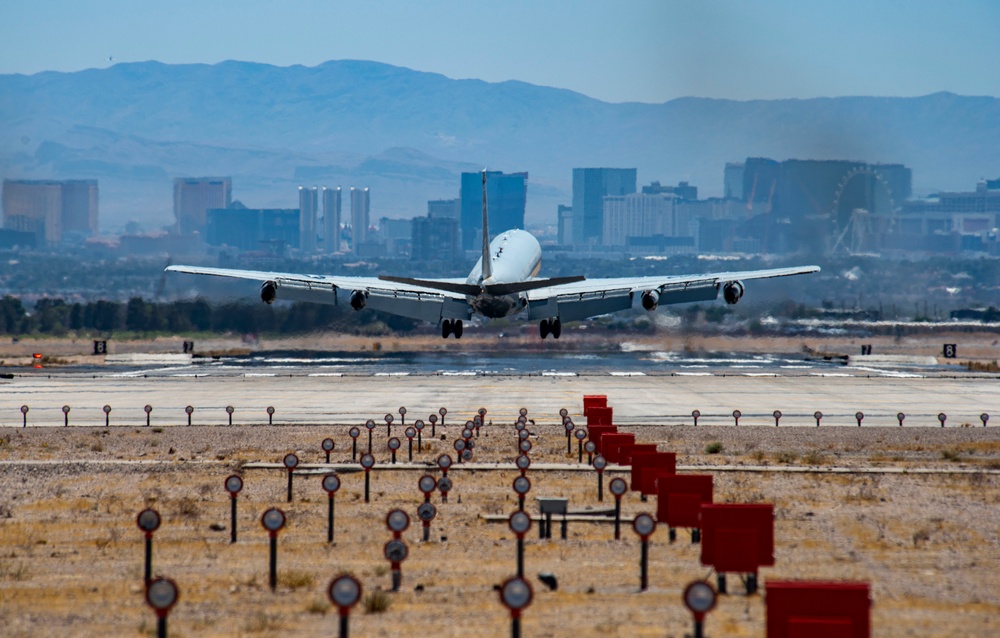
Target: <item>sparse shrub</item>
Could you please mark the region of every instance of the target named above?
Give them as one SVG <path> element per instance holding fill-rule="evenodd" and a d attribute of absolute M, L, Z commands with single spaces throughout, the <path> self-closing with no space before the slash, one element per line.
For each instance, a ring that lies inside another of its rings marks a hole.
<path fill-rule="evenodd" d="M 278 576 L 278 581 L 280 585 L 294 590 L 299 588 L 312 586 L 315 581 L 315 575 L 310 572 L 302 570 L 293 570 L 281 571 Z"/>
<path fill-rule="evenodd" d="M 248 616 L 247 617 L 243 627 L 244 631 L 248 633 L 263 633 L 276 632 L 282 629 L 281 616 L 278 614 L 268 614 L 259 611 Z"/>
<path fill-rule="evenodd" d="M 366 614 L 383 613 L 389 609 L 392 601 L 390 596 L 385 592 L 381 590 L 375 590 L 364 596 L 362 603 Z"/>
<path fill-rule="evenodd" d="M 388 567 L 382 564 L 380 564 L 375 567 L 374 572 L 375 576 L 380 577 L 384 577 L 388 573 L 389 569 Z"/>
<path fill-rule="evenodd" d="M 805 464 L 810 465 L 822 465 L 825 461 L 825 457 L 820 451 L 814 450 L 806 454 L 802 459 Z"/>
<path fill-rule="evenodd" d="M 950 450 L 946 449 L 941 451 L 942 459 L 947 461 L 954 462 L 961 462 L 962 458 L 959 450 Z"/>
<path fill-rule="evenodd" d="M 28 564 L 19 561 L 15 565 L 9 561 L 4 561 L 0 566 L 0 578 L 19 582 L 24 581 L 30 578 L 30 573 Z"/>
<path fill-rule="evenodd" d="M 706 445 L 705 450 L 705 454 L 718 454 L 722 452 L 724 448 L 723 444 L 717 440 Z"/>
<path fill-rule="evenodd" d="M 920 542 L 928 542 L 930 539 L 930 532 L 926 529 L 922 528 L 914 532 L 912 538 L 914 547 L 918 547 Z"/>
<path fill-rule="evenodd" d="M 188 497 L 182 497 L 177 505 L 177 515 L 189 519 L 198 519 L 200 516 L 200 509 L 195 499 Z"/>
<path fill-rule="evenodd" d="M 319 598 L 314 598 L 306 608 L 307 613 L 314 614 L 324 615 L 330 610 L 330 603 L 326 600 Z"/>
<path fill-rule="evenodd" d="M 798 459 L 797 454 L 787 451 L 780 451 L 775 454 L 775 458 L 777 462 L 782 463 L 793 463 Z"/>

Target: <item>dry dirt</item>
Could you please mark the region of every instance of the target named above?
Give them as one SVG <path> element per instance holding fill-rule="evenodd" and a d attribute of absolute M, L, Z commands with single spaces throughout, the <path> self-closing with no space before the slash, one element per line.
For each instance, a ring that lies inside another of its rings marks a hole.
<path fill-rule="evenodd" d="M 154 572 L 176 579 L 182 599 L 168 620 L 171 636 L 334 635 L 338 621 L 324 590 L 336 572 L 352 571 L 369 594 L 392 583 L 381 548 L 390 537 L 383 520 L 389 510 L 403 507 L 415 521 L 404 535 L 411 554 L 403 565 L 403 587 L 383 614 L 356 607 L 350 621 L 353 636 L 509 636 L 509 617 L 493 588 L 515 571 L 515 540 L 505 524 L 484 522 L 482 514 L 510 514 L 517 504 L 510 486 L 516 471 L 452 471 L 455 487 L 446 505 L 435 495 L 438 515 L 426 544 L 415 518 L 420 470 L 385 471 L 386 454 L 378 452 L 369 505 L 363 502 L 363 474 L 344 472 L 337 500 L 336 545 L 325 543 L 327 499 L 316 476 L 295 478 L 295 501 L 286 505 L 284 471 L 244 468 L 249 461 L 277 462 L 290 450 L 309 463 L 322 461 L 319 443 L 327 435 L 338 441 L 334 461 L 351 461 L 347 425 L 330 426 L 0 429 L 0 633 L 6 636 L 154 635 L 156 622 L 142 595 L 143 540 L 134 518 L 146 505 L 157 508 L 165 519 L 154 540 Z M 716 502 L 769 502 L 775 505 L 776 566 L 761 569 L 762 591 L 774 579 L 847 579 L 871 582 L 873 636 L 994 636 L 1000 630 L 1000 432 L 994 428 L 906 429 L 673 427 L 637 427 L 637 438 L 677 452 L 679 465 L 766 465 L 769 469 L 815 467 L 813 473 L 714 471 Z M 526 569 L 536 595 L 522 622 L 524 636 L 682 636 L 691 631 L 691 618 L 679 599 L 686 583 L 710 575 L 684 531 L 674 545 L 659 528 L 650 547 L 650 590 L 639 593 L 639 541 L 628 526 L 617 543 L 608 523 L 570 523 L 568 541 L 539 541 L 534 527 L 526 544 Z M 764 636 L 765 608 L 763 595 L 747 596 L 731 576 L 729 593 L 705 622 L 708 636 Z M 597 502 L 595 473 L 529 470 L 533 496 L 567 496 L 572 509 L 607 506 Z M 575 463 L 553 415 L 539 415 L 532 461 Z M 272 504 L 284 508 L 291 522 L 279 539 L 279 588 L 268 589 L 268 542 L 258 518 Z M 514 428 L 496 425 L 477 440 L 477 460 L 511 462 L 514 457 Z M 229 500 L 222 483 L 231 472 L 242 473 L 246 486 L 239 500 L 239 543 L 229 544 Z M 450 425 L 443 440 L 426 438 L 417 459 L 429 460 L 450 449 L 456 430 Z M 976 470 L 972 473 L 898 474 L 879 472 L 880 468 Z M 622 504 L 625 517 L 656 508 L 629 493 Z M 559 590 L 549 592 L 535 576 L 548 571 L 558 576 Z M 824 474 L 832 466 L 856 468 L 851 474 Z M 705 451 L 716 440 L 723 445 L 718 455 Z M 375 445 L 384 446 L 384 428 L 378 428 Z"/>

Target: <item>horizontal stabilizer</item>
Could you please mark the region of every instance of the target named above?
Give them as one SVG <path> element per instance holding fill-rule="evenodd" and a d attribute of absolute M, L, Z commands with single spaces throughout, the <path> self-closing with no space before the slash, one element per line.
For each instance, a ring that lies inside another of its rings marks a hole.
<path fill-rule="evenodd" d="M 429 289 L 438 290 L 460 294 L 475 296 L 483 292 L 479 286 L 468 284 L 411 278 L 390 276 L 379 276 L 379 280 L 390 282 L 423 287 Z"/>
<path fill-rule="evenodd" d="M 585 276 L 571 276 L 569 277 L 562 277 L 531 280 L 518 282 L 495 284 L 485 286 L 487 292 L 494 295 L 505 295 L 572 283 L 580 282 L 585 280 Z"/>

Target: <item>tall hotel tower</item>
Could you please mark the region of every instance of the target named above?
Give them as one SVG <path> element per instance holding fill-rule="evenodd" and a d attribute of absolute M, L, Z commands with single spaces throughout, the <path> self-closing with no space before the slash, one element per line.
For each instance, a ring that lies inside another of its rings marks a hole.
<path fill-rule="evenodd" d="M 339 251 L 340 245 L 341 199 L 342 192 L 340 187 L 332 188 L 328 188 L 324 187 L 322 199 L 323 205 L 324 227 L 324 253 L 331 254 Z"/>
<path fill-rule="evenodd" d="M 304 255 L 313 255 L 316 251 L 316 232 L 318 204 L 318 187 L 299 187 L 300 227 L 300 249 Z"/>
<path fill-rule="evenodd" d="M 351 196 L 352 249 L 352 252 L 358 253 L 361 244 L 367 242 L 368 238 L 369 217 L 370 205 L 370 195 L 369 188 L 359 189 L 352 187 L 350 192 Z"/>

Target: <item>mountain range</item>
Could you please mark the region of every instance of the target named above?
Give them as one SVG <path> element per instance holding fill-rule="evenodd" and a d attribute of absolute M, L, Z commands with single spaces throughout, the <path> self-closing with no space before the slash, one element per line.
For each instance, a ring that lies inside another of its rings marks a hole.
<path fill-rule="evenodd" d="M 211 65 L 171 65 L 155 62 L 127 63 L 76 72 L 0 76 L 0 177 L 37 179 L 98 178 L 100 185 L 102 229 L 115 230 L 132 218 L 149 230 L 172 223 L 172 178 L 225 174 L 233 177 L 233 196 L 251 207 L 297 207 L 297 185 L 371 187 L 372 218 L 424 215 L 427 200 L 459 197 L 460 172 L 483 169 L 529 172 L 528 222 L 555 224 L 557 204 L 571 204 L 572 168 L 590 166 L 637 167 L 639 183 L 690 181 L 705 196 L 721 196 L 724 163 L 752 157 L 855 160 L 905 164 L 913 169 L 914 193 L 973 189 L 979 178 L 1000 176 L 1000 99 L 939 93 L 913 98 L 860 97 L 743 101 L 683 97 L 662 104 L 606 103 L 571 91 L 512 81 L 496 83 L 455 79 L 374 62 L 342 60 L 305 68 L 232 61 Z"/>

